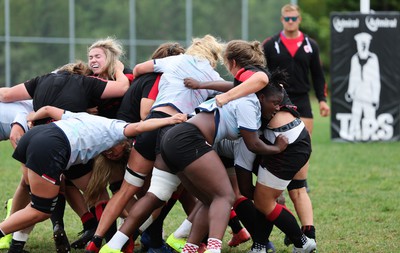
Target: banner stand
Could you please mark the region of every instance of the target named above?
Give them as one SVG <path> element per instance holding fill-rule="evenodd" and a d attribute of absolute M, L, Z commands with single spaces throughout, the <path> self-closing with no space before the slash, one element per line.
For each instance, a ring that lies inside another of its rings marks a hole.
<path fill-rule="evenodd" d="M 400 126 L 399 122 L 400 108 L 400 12 L 379 12 L 364 14 L 357 12 L 348 12 L 344 13 L 331 13 L 331 103 L 331 138 L 335 141 L 363 142 L 378 141 L 400 141 Z"/>

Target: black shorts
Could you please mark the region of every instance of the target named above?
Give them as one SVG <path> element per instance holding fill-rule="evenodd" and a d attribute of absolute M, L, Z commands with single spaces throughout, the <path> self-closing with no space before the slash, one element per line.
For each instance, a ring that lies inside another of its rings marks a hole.
<path fill-rule="evenodd" d="M 73 180 L 81 177 L 87 174 L 92 171 L 93 167 L 93 159 L 92 159 L 87 162 L 89 163 L 83 164 L 79 164 L 71 166 L 68 170 L 64 171 L 63 173 L 68 180 Z"/>
<path fill-rule="evenodd" d="M 309 159 L 311 154 L 311 140 L 308 132 L 305 127 L 300 134 L 296 141 L 288 145 L 286 149 L 282 152 L 274 155 L 264 155 L 261 160 L 260 165 L 265 168 L 271 173 L 277 177 L 284 180 L 292 180 L 295 175 L 306 163 Z M 272 144 L 267 142 L 267 144 L 272 145 Z"/>
<path fill-rule="evenodd" d="M 173 125 L 168 125 L 163 127 L 158 130 L 157 141 L 156 139 L 155 154 L 157 155 L 161 153 L 161 141 L 163 137 L 171 128 L 176 126 L 177 124 Z"/>
<path fill-rule="evenodd" d="M 291 101 L 296 107 L 297 105 L 297 111 L 299 112 L 300 116 L 300 117 L 307 118 L 313 118 L 313 116 L 310 99 L 308 94 L 307 93 L 305 94 L 288 94 Z"/>
<path fill-rule="evenodd" d="M 211 146 L 207 143 L 204 137 L 200 131 L 195 125 L 188 123 L 184 122 L 175 126 L 165 133 L 161 141 L 161 154 L 164 161 L 170 169 L 172 173 L 176 173 L 184 170 L 191 163 L 199 158 L 203 155 L 213 150 Z"/>
<path fill-rule="evenodd" d="M 25 164 L 27 168 L 33 171 L 49 182 L 58 185 L 60 184 L 60 176 L 66 168 L 68 164 L 71 150 L 69 142 L 66 136 L 62 130 L 54 124 L 49 124 L 45 125 L 41 125 L 34 127 L 25 134 L 23 135 L 16 148 L 12 156 L 17 160 Z"/>
<path fill-rule="evenodd" d="M 156 148 L 159 129 L 156 129 L 156 130 L 145 132 L 136 136 L 136 138 L 134 146 L 135 150 L 141 154 L 146 159 L 151 161 L 155 161 L 156 155 Z M 163 112 L 156 111 L 152 111 L 148 116 L 146 119 L 157 118 L 164 118 L 172 116 Z"/>

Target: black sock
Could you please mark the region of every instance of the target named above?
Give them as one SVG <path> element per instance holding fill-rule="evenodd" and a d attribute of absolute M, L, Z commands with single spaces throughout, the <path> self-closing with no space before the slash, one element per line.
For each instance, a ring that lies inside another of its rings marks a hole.
<path fill-rule="evenodd" d="M 263 244 L 269 243 L 269 237 L 271 233 L 273 228 L 273 224 L 266 220 L 265 216 L 256 209 L 254 205 L 253 201 L 244 197 L 236 201 L 234 208 L 240 220 L 252 236 L 253 242 L 257 242 Z"/>
<path fill-rule="evenodd" d="M 306 238 L 299 226 L 296 219 L 291 212 L 288 211 L 285 206 L 278 204 L 277 203 L 275 208 L 267 217 L 267 219 L 277 226 L 280 230 L 286 234 L 296 247 L 301 248 L 304 244 L 306 242 Z"/>
<path fill-rule="evenodd" d="M 260 249 L 260 246 L 257 245 L 262 245 L 265 247 L 266 245 L 269 241 L 269 236 L 272 230 L 273 224 L 266 219 L 264 214 L 259 211 L 256 208 L 253 215 L 254 219 L 254 224 L 257 224 L 254 229 L 252 236 L 253 244 L 252 249 Z"/>
<path fill-rule="evenodd" d="M 303 232 L 307 237 L 315 240 L 316 238 L 315 231 L 315 227 L 312 225 L 308 225 L 306 226 L 302 226 L 301 229 Z"/>
<path fill-rule="evenodd" d="M 163 207 L 159 215 L 147 229 L 145 230 L 151 238 L 150 245 L 151 248 L 161 248 L 164 242 L 162 236 L 163 226 L 163 222 L 168 214 L 171 210 L 177 201 L 177 199 L 172 197 L 168 200 L 168 201 Z"/>
<path fill-rule="evenodd" d="M 84 231 L 94 229 L 97 227 L 98 223 L 96 217 L 90 212 L 86 212 L 81 218 L 82 223 L 83 225 L 83 229 Z"/>
<path fill-rule="evenodd" d="M 228 225 L 231 227 L 233 233 L 236 234 L 240 232 L 243 228 L 238 217 L 237 216 L 234 210 L 231 210 L 231 213 Z"/>
<path fill-rule="evenodd" d="M 154 248 L 154 249 L 162 247 L 163 243 L 162 233 L 162 229 L 163 221 L 159 219 L 159 216 L 157 219 L 153 221 L 153 223 L 143 232 L 146 233 L 150 238 L 150 244 L 148 245 L 150 248 Z"/>
<path fill-rule="evenodd" d="M 63 227 L 64 227 L 63 217 L 64 217 L 65 208 L 66 202 L 64 194 L 59 193 L 58 195 L 58 199 L 54 210 L 52 213 L 50 218 L 54 228 L 56 224 L 58 224 Z"/>
<path fill-rule="evenodd" d="M 260 226 L 255 226 L 259 224 L 255 221 L 256 215 L 256 209 L 252 200 L 251 200 L 244 197 L 235 202 L 234 209 L 237 215 L 237 216 L 244 226 L 252 236 L 253 237 L 254 232 L 255 234 L 255 229 Z"/>
<path fill-rule="evenodd" d="M 9 252 L 22 252 L 23 249 L 26 242 L 24 241 L 20 241 L 12 239 L 11 244 L 9 250 Z"/>
<path fill-rule="evenodd" d="M 102 243 L 103 237 L 102 237 L 95 235 L 92 239 L 91 241 L 96 245 L 96 247 L 100 249 L 102 245 Z"/>

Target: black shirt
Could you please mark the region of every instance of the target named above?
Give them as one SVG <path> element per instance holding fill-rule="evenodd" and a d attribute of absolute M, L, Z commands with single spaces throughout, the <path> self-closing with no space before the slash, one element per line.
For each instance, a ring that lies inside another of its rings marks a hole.
<path fill-rule="evenodd" d="M 127 91 L 124 96 L 117 114 L 117 118 L 132 123 L 141 121 L 140 110 L 140 104 L 142 98 L 149 98 L 149 94 L 153 86 L 159 78 L 160 74 L 158 73 L 148 73 L 135 78 L 132 84 Z"/>
<path fill-rule="evenodd" d="M 88 109 L 90 100 L 93 98 L 100 98 L 106 86 L 107 82 L 96 78 L 79 75 L 71 74 L 67 72 L 59 72 L 57 73 L 52 73 L 37 77 L 27 81 L 24 84 L 29 94 L 33 99 L 33 109 L 36 111 L 42 107 L 48 105 L 54 106 L 60 108 L 74 112 L 82 112 Z"/>

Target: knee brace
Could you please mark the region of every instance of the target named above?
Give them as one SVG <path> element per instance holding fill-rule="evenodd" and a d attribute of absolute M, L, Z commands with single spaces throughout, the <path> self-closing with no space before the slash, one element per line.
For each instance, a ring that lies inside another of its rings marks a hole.
<path fill-rule="evenodd" d="M 306 185 L 306 181 L 305 179 L 303 180 L 292 180 L 287 187 L 287 190 L 290 191 L 295 189 L 299 189 L 305 187 Z"/>
<path fill-rule="evenodd" d="M 150 188 L 147 190 L 156 196 L 156 197 L 162 201 L 168 201 L 172 195 L 177 189 L 180 183 L 180 179 L 175 175 L 174 174 L 163 171 L 156 168 L 153 168 L 152 176 L 151 181 Z"/>
<path fill-rule="evenodd" d="M 121 180 L 118 181 L 110 183 L 109 188 L 109 189 L 113 194 L 118 191 L 121 187 L 123 181 Z"/>
<path fill-rule="evenodd" d="M 124 180 L 128 183 L 134 186 L 138 187 L 142 187 L 144 183 L 144 180 L 146 176 L 145 174 L 135 172 L 132 170 L 127 166 L 125 171 Z"/>
<path fill-rule="evenodd" d="M 51 214 L 55 208 L 58 198 L 58 194 L 56 197 L 52 198 L 43 198 L 35 195 L 31 193 L 31 207 L 39 211 L 44 213 Z"/>

